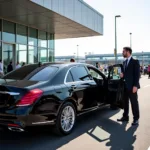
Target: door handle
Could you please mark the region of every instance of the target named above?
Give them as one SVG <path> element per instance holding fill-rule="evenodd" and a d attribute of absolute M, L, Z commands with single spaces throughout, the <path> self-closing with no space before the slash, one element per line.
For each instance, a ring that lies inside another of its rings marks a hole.
<path fill-rule="evenodd" d="M 71 85 L 71 89 L 74 90 L 77 88 L 76 85 Z"/>
<path fill-rule="evenodd" d="M 56 91 L 56 93 L 61 94 L 63 92 L 59 91 Z"/>

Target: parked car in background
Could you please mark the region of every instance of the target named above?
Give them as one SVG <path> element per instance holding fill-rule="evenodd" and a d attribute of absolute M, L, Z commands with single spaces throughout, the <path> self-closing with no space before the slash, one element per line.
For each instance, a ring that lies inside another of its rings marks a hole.
<path fill-rule="evenodd" d="M 82 114 L 98 109 L 102 106 L 107 105 L 114 105 L 119 108 L 123 108 L 123 101 L 124 81 L 117 75 L 119 74 L 118 70 L 122 69 L 122 65 L 117 65 L 109 67 L 109 73 L 108 78 L 100 71 L 92 65 L 76 63 L 62 64 L 50 64 L 45 64 L 39 67 L 38 64 L 27 65 L 8 74 L 3 77 L 0 81 L 0 126 L 6 127 L 12 131 L 17 131 L 21 132 L 27 130 L 27 127 L 42 126 L 46 125 L 49 126 L 55 126 L 56 131 L 62 134 L 69 134 L 73 129 L 76 123 L 76 117 Z"/>

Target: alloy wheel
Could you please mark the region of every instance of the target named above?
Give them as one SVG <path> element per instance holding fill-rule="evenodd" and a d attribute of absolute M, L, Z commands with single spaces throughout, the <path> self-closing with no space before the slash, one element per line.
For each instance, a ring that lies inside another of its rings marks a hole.
<path fill-rule="evenodd" d="M 61 127 L 65 132 L 69 132 L 73 127 L 75 122 L 75 113 L 74 109 L 70 106 L 68 106 L 64 107 L 64 109 L 62 110 L 61 117 Z"/>

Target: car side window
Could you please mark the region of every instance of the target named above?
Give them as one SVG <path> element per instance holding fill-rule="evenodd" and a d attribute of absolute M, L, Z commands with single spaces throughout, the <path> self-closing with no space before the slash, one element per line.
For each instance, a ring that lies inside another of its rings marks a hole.
<path fill-rule="evenodd" d="M 110 78 L 116 80 L 120 79 L 121 67 L 113 67 L 110 73 Z"/>
<path fill-rule="evenodd" d="M 67 84 L 69 82 L 73 82 L 73 78 L 70 72 L 69 70 L 66 80 Z"/>
<path fill-rule="evenodd" d="M 104 78 L 97 72 L 93 69 L 92 68 L 88 68 L 88 69 L 90 73 L 93 78 L 102 79 Z"/>
<path fill-rule="evenodd" d="M 90 80 L 90 78 L 86 69 L 84 68 L 86 67 L 80 66 L 76 67 L 75 67 L 70 70 L 71 73 L 73 77 L 74 81 L 83 81 Z"/>

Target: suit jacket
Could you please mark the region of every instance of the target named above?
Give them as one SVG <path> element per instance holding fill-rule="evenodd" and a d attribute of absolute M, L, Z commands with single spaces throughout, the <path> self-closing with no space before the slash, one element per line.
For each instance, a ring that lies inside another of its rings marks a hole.
<path fill-rule="evenodd" d="M 13 71 L 13 67 L 10 63 L 7 68 L 7 73 L 8 73 L 12 71 Z"/>
<path fill-rule="evenodd" d="M 139 61 L 134 59 L 131 57 L 131 58 L 126 69 L 125 68 L 125 61 L 123 64 L 124 68 L 123 70 L 125 82 L 125 85 L 128 90 L 132 90 L 135 85 L 137 88 L 140 88 L 139 80 L 140 78 L 140 66 Z"/>

